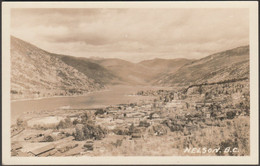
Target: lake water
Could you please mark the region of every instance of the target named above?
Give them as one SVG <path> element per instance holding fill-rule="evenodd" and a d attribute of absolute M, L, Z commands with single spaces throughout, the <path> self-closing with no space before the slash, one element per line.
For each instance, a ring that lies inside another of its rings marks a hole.
<path fill-rule="evenodd" d="M 135 93 L 140 90 L 153 89 L 161 89 L 157 87 L 132 86 L 125 86 L 119 85 L 121 86 L 113 86 L 106 90 L 97 92 L 90 93 L 86 96 L 68 97 L 54 97 L 39 99 L 32 100 L 14 101 L 11 102 L 11 115 L 12 123 L 21 115 L 26 112 L 38 111 L 45 110 L 52 110 L 57 109 L 63 107 L 77 108 L 78 109 L 83 108 L 87 108 L 107 106 L 111 105 L 127 103 L 135 102 L 140 100 L 150 98 L 143 96 L 136 96 L 130 95 Z"/>

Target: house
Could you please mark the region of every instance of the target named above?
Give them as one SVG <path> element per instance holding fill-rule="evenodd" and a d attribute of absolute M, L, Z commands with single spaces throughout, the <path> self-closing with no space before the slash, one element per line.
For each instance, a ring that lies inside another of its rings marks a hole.
<path fill-rule="evenodd" d="M 53 156 L 57 151 L 57 149 L 53 149 L 45 153 L 43 153 L 37 156 L 42 157 Z"/>
<path fill-rule="evenodd" d="M 125 121 L 121 119 L 117 119 L 116 121 L 115 119 L 116 124 L 123 124 L 124 122 Z"/>
<path fill-rule="evenodd" d="M 187 126 L 187 130 L 190 131 L 194 131 L 198 129 L 199 128 L 195 125 L 192 124 L 188 125 Z"/>
<path fill-rule="evenodd" d="M 219 114 L 216 118 L 222 121 L 223 120 L 227 117 L 226 116 L 222 114 L 220 116 Z"/>
<path fill-rule="evenodd" d="M 205 117 L 208 118 L 212 117 L 211 116 L 211 114 L 209 113 L 205 113 Z"/>
<path fill-rule="evenodd" d="M 107 113 L 110 114 L 114 115 L 118 113 L 118 110 L 111 110 Z"/>
<path fill-rule="evenodd" d="M 181 100 L 172 100 L 172 101 L 167 103 L 165 107 L 168 108 L 178 108 L 183 109 L 181 108 L 186 108 L 186 102 L 185 102 Z"/>
<path fill-rule="evenodd" d="M 131 138 L 141 138 L 142 137 L 141 133 L 133 133 Z"/>
<path fill-rule="evenodd" d="M 155 113 L 154 114 L 153 113 L 151 117 L 153 118 L 151 119 L 156 119 L 161 117 L 156 113 Z"/>
<path fill-rule="evenodd" d="M 157 118 L 152 120 L 154 121 L 152 122 L 156 123 L 160 123 L 164 121 L 166 119 L 162 118 Z"/>
<path fill-rule="evenodd" d="M 28 153 L 20 151 L 18 151 L 17 154 L 17 156 L 22 157 L 28 157 L 30 155 Z"/>
<path fill-rule="evenodd" d="M 208 107 L 213 103 L 211 102 L 206 102 L 203 104 L 207 107 Z"/>
<path fill-rule="evenodd" d="M 94 143 L 93 140 L 87 140 L 85 144 L 84 145 L 85 150 L 89 151 L 93 151 L 93 147 Z"/>
<path fill-rule="evenodd" d="M 19 144 L 12 145 L 11 151 L 12 150 L 17 150 L 22 149 L 23 146 L 22 145 L 18 143 Z"/>
<path fill-rule="evenodd" d="M 74 148 L 66 152 L 65 152 L 63 156 L 65 155 L 66 156 L 71 156 L 80 155 L 83 150 L 81 146 L 78 146 Z"/>
<path fill-rule="evenodd" d="M 202 108 L 204 104 L 205 103 L 200 102 L 196 102 L 196 108 Z"/>
<path fill-rule="evenodd" d="M 24 128 L 19 128 L 21 129 L 16 129 L 12 130 L 11 134 L 11 138 L 19 134 L 23 131 L 24 131 Z"/>
<path fill-rule="evenodd" d="M 205 123 L 207 126 L 212 126 L 212 120 L 211 122 L 208 118 L 207 120 L 206 118 Z"/>
<path fill-rule="evenodd" d="M 49 152 L 54 149 L 55 149 L 55 148 L 54 144 L 50 144 L 45 146 L 32 150 L 28 152 L 32 154 L 35 156 L 39 156 L 44 154 L 45 153 Z"/>
<path fill-rule="evenodd" d="M 28 135 L 28 136 L 23 139 L 25 140 L 29 140 L 35 137 L 35 134 L 32 134 Z"/>
<path fill-rule="evenodd" d="M 11 152 L 11 156 L 17 156 L 18 154 L 18 152 L 13 150 Z"/>
<path fill-rule="evenodd" d="M 207 112 L 209 109 L 206 107 L 202 107 L 202 112 Z"/>

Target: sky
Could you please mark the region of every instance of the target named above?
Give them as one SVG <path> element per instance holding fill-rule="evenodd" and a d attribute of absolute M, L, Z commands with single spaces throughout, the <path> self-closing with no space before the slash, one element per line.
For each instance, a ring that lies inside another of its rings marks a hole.
<path fill-rule="evenodd" d="M 199 9 L 191 8 L 182 9 L 178 8 L 155 8 L 151 9 L 145 8 L 76 8 L 72 9 L 64 8 L 45 8 L 24 9 L 18 8 L 11 10 L 11 35 L 15 36 L 49 52 L 74 56 L 83 57 L 118 58 L 134 62 L 138 62 L 144 60 L 157 58 L 170 59 L 178 58 L 197 59 L 204 57 L 217 52 L 249 44 L 249 10 L 241 8 L 232 9 L 228 8 L 210 9 L 203 8 Z"/>

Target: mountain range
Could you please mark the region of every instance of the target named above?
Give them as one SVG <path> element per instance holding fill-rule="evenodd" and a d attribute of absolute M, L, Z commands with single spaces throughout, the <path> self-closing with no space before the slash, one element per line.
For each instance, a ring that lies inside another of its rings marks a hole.
<path fill-rule="evenodd" d="M 120 59 L 90 58 L 77 57 L 51 53 L 13 36 L 11 36 L 11 93 L 12 99 L 36 97 L 60 96 L 76 94 L 84 94 L 93 91 L 99 90 L 111 85 L 119 84 L 134 85 L 149 85 L 172 86 L 179 85 L 184 86 L 197 83 L 210 82 L 219 81 L 232 78 L 249 77 L 249 46 L 244 46 L 221 52 L 211 55 L 201 59 L 186 59 L 182 58 L 174 59 L 161 59 L 157 58 L 152 60 L 146 60 L 138 63 L 134 63 Z"/>
<path fill-rule="evenodd" d="M 184 65 L 176 71 L 172 73 L 168 73 L 164 74 L 156 80 L 156 84 L 167 85 L 180 85 L 185 86 L 185 85 L 205 83 L 215 82 L 227 80 L 248 77 L 249 79 L 249 46 L 242 46 L 236 48 L 217 53 L 205 57 L 191 62 Z"/>

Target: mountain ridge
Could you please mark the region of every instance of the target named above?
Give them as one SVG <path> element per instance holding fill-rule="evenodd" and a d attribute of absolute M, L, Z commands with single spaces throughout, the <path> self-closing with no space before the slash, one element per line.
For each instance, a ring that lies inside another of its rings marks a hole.
<path fill-rule="evenodd" d="M 117 58 L 93 58 L 77 57 L 66 55 L 51 53 L 18 38 L 11 36 L 11 92 L 12 96 L 27 98 L 33 96 L 43 97 L 44 96 L 63 95 L 84 94 L 93 91 L 99 90 L 108 86 L 116 84 L 137 85 L 186 86 L 208 82 L 220 81 L 237 78 L 249 77 L 249 45 L 243 46 L 212 54 L 200 59 L 188 59 L 184 58 L 168 59 L 157 58 L 146 60 L 136 63 Z"/>
<path fill-rule="evenodd" d="M 37 47 L 36 46 L 17 38 L 11 35 L 11 95 L 12 99 L 17 99 L 37 97 L 55 96 L 59 95 L 61 96 L 65 95 L 82 94 L 97 90 L 104 88 L 104 84 L 94 79 L 89 75 L 80 71 L 76 68 L 72 66 L 65 63 L 57 54 L 53 54 Z"/>
<path fill-rule="evenodd" d="M 240 78 L 245 77 L 249 77 L 249 45 L 245 45 L 247 46 L 242 46 L 231 49 L 213 54 L 186 64 L 179 68 L 176 72 L 169 74 L 164 75 L 159 78 L 155 83 L 162 85 L 185 85 L 201 83 L 206 82 L 218 81 L 222 81 L 226 79 Z"/>

